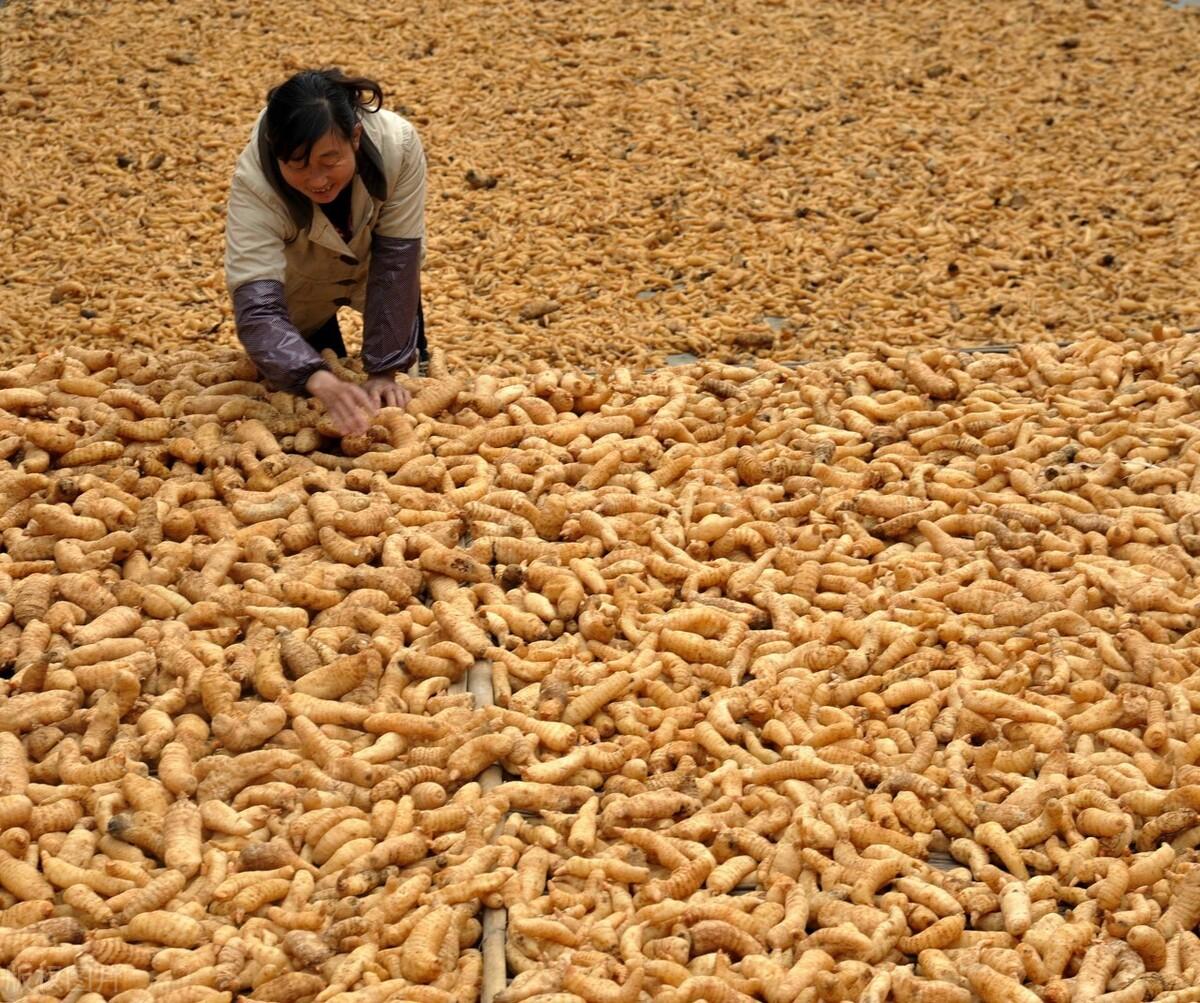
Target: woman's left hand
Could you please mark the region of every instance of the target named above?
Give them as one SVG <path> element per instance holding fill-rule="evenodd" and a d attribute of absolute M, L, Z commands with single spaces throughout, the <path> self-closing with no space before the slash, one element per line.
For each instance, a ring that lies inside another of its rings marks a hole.
<path fill-rule="evenodd" d="M 396 383 L 392 372 L 370 376 L 362 386 L 368 397 L 379 407 L 406 407 L 411 398 L 411 394 L 408 390 Z"/>

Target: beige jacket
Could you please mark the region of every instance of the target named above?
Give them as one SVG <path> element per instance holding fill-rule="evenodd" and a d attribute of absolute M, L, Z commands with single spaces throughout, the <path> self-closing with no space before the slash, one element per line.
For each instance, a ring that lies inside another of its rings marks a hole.
<path fill-rule="evenodd" d="M 310 335 L 345 304 L 364 310 L 372 236 L 423 240 L 426 162 L 418 133 L 407 120 L 389 110 L 362 113 L 363 145 L 374 149 L 386 183 L 387 198 L 372 197 L 359 174 L 354 177 L 351 201 L 352 240 L 347 245 L 321 211 L 312 211 L 304 226 L 263 170 L 262 114 L 237 162 L 229 197 L 226 224 L 225 278 L 231 294 L 246 283 L 262 280 L 283 282 L 290 321 L 302 335 Z"/>

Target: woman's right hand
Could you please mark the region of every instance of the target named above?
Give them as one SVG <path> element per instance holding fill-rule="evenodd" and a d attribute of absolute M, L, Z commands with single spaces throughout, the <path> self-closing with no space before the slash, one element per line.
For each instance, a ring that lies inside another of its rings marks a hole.
<path fill-rule="evenodd" d="M 370 418 L 377 414 L 378 408 L 363 389 L 356 384 L 339 379 L 330 371 L 322 369 L 312 373 L 306 384 L 306 390 L 323 403 L 338 430 L 343 436 L 364 434 L 367 430 Z"/>

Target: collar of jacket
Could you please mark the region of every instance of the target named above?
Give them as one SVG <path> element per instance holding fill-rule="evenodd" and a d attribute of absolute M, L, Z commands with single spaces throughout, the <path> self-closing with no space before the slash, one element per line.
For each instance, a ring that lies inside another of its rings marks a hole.
<path fill-rule="evenodd" d="M 283 201 L 294 224 L 301 230 L 308 230 L 311 226 L 313 217 L 311 200 L 299 193 L 284 181 L 275 157 L 271 155 L 266 135 L 265 116 L 260 121 L 257 133 L 257 150 L 264 176 L 273 189 Z M 369 195 L 377 201 L 387 201 L 387 186 L 382 157 L 378 148 L 369 135 L 365 120 L 356 157 L 356 176 L 361 179 Z"/>

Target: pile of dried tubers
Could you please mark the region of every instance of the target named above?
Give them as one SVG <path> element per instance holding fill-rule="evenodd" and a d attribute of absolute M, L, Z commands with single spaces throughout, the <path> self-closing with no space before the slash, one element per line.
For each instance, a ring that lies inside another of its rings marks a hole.
<path fill-rule="evenodd" d="M 1140 338 L 983 356 L 877 347 L 795 370 L 771 363 L 599 374 L 535 366 L 524 378 L 457 374 L 439 352 L 408 408 L 382 410 L 366 435 L 341 441 L 313 403 L 262 389 L 236 353 L 147 354 L 70 348 L 0 371 L 0 999 L 76 1003 L 469 1003 L 480 996 L 482 909 L 508 908 L 506 1003 L 1140 1000 L 1200 1000 L 1200 760 L 1196 574 L 1200 548 L 1199 340 L 1158 328 Z M 460 689 L 478 662 L 491 664 L 494 707 Z"/>

